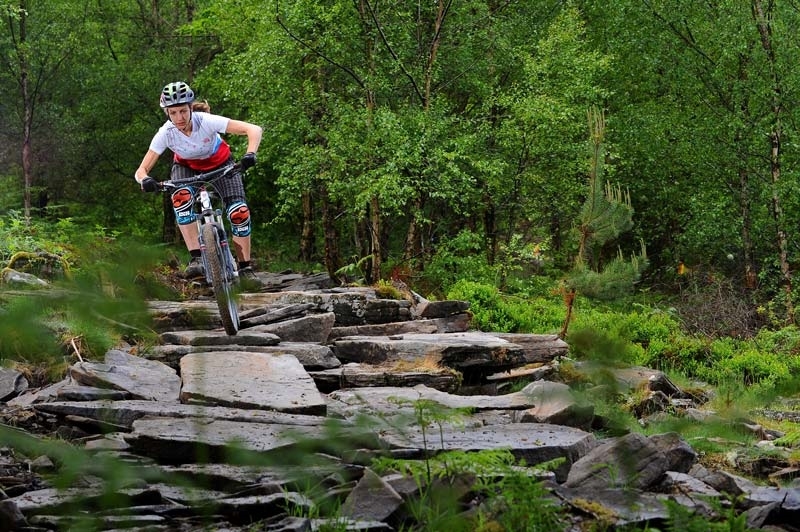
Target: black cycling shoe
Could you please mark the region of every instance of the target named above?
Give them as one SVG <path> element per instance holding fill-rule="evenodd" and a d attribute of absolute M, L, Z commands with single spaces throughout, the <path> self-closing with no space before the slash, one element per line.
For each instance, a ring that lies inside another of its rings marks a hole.
<path fill-rule="evenodd" d="M 200 257 L 192 257 L 184 271 L 184 278 L 189 279 L 205 278 L 205 273 L 202 258 Z"/>
<path fill-rule="evenodd" d="M 251 289 L 257 289 L 263 287 L 263 284 L 251 266 L 246 266 L 248 267 L 241 268 L 238 273 L 240 283 L 242 288 Z"/>

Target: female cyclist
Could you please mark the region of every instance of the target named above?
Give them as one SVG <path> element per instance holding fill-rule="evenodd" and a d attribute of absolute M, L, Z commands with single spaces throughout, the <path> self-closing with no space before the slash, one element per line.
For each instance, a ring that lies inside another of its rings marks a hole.
<path fill-rule="evenodd" d="M 161 92 L 160 105 L 168 119 L 156 133 L 151 142 L 149 148 L 135 174 L 135 178 L 145 192 L 157 191 L 157 181 L 148 175 L 162 153 L 168 149 L 174 153 L 170 179 L 180 179 L 219 168 L 233 161 L 230 147 L 220 135 L 225 133 L 247 136 L 247 151 L 240 161 L 241 171 L 236 170 L 230 178 L 218 181 L 218 189 L 225 206 L 227 216 L 230 221 L 240 278 L 255 281 L 255 274 L 251 264 L 250 249 L 250 238 L 252 223 L 242 180 L 242 172 L 255 165 L 257 152 L 262 136 L 262 128 L 257 125 L 205 112 L 196 111 L 191 108 L 196 96 L 187 83 L 177 81 L 166 85 Z M 172 194 L 173 207 L 182 236 L 190 255 L 190 260 L 184 273 L 186 278 L 204 277 L 197 230 L 192 205 L 194 195 L 189 187 L 182 187 Z"/>

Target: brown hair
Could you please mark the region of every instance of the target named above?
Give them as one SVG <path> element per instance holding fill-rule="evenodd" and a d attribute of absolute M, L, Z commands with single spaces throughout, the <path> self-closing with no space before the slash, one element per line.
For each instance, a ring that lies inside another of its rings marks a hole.
<path fill-rule="evenodd" d="M 210 113 L 211 109 L 209 104 L 206 99 L 201 101 L 194 101 L 191 106 L 192 111 L 196 111 Z"/>

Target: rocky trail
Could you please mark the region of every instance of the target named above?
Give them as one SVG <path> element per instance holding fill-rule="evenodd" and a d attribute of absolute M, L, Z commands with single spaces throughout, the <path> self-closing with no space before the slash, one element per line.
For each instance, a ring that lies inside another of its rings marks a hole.
<path fill-rule="evenodd" d="M 743 419 L 736 427 L 753 435 L 754 446 L 774 446 L 770 461 L 747 462 L 746 472 L 733 455 L 729 467 L 708 467 L 690 443 L 674 432 L 648 436 L 613 432 L 613 424 L 557 377 L 559 365 L 569 357 L 569 346 L 555 335 L 488 333 L 471 330 L 468 301 L 428 301 L 409 291 L 403 299 L 386 299 L 368 287 L 332 287 L 326 276 L 259 273 L 265 289 L 240 295 L 241 330 L 235 337 L 224 334 L 212 299 L 150 302 L 150 309 L 160 342 L 152 346 L 121 346 L 106 353 L 104 359 L 75 361 L 64 380 L 36 390 L 15 370 L 0 369 L 0 417 L 9 441 L 0 441 L 0 530 L 294 531 L 317 530 L 427 530 L 411 509 L 434 486 L 447 492 L 461 516 L 494 515 L 500 523 L 503 509 L 485 509 L 486 500 L 474 488 L 481 473 L 456 471 L 430 478 L 374 468 L 376 457 L 407 460 L 422 466 L 442 451 L 506 451 L 543 485 L 546 499 L 564 512 L 564 530 L 661 528 L 677 504 L 690 515 L 743 520 L 750 529 L 800 531 L 800 485 L 790 452 L 771 443 L 781 436 Z M 693 420 L 711 420 L 715 414 L 702 408 L 708 397 L 679 389 L 662 373 L 646 368 L 622 368 L 612 371 L 618 389 L 638 398 L 633 410 L 644 422 L 668 411 Z M 13 444 L 18 437 L 70 442 L 35 455 L 22 455 Z M 526 511 L 537 514 L 536 500 Z"/>

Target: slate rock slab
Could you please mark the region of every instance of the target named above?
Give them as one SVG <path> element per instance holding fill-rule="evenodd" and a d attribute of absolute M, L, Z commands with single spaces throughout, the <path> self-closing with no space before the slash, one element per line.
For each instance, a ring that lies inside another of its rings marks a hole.
<path fill-rule="evenodd" d="M 325 313 L 313 314 L 279 322 L 256 325 L 252 326 L 248 331 L 266 333 L 272 334 L 278 337 L 281 341 L 292 342 L 302 342 L 321 343 L 326 341 L 335 322 L 336 317 L 334 313 L 329 312 Z"/>
<path fill-rule="evenodd" d="M 335 327 L 331 331 L 327 341 L 332 342 L 337 339 L 349 336 L 394 336 L 402 334 L 441 334 L 468 331 L 471 321 L 471 314 L 463 313 L 442 318 L 420 319 L 390 323 Z"/>
<path fill-rule="evenodd" d="M 313 380 L 294 356 L 285 354 L 270 354 L 241 351 L 218 351 L 185 355 L 180 361 L 180 371 L 183 381 L 180 397 L 181 402 L 189 404 L 203 404 L 269 410 L 292 413 L 316 415 L 326 415 L 326 406 L 324 398 L 318 390 Z"/>
<path fill-rule="evenodd" d="M 280 454 L 289 452 L 301 441 L 317 440 L 323 443 L 330 435 L 320 426 L 290 426 L 279 424 L 240 422 L 219 419 L 157 418 L 139 418 L 133 424 L 133 432 L 122 435 L 133 451 L 166 464 L 178 464 L 216 462 L 229 462 L 237 458 L 236 449 L 273 456 L 275 463 L 289 464 L 288 458 Z M 351 429 L 343 427 L 340 435 Z"/>
<path fill-rule="evenodd" d="M 669 464 L 665 454 L 645 436 L 638 433 L 631 433 L 621 437 L 611 439 L 594 448 L 591 452 L 573 465 L 565 485 L 571 488 L 581 487 L 582 489 L 623 487 L 639 489 L 646 489 L 660 479 L 666 471 Z"/>
<path fill-rule="evenodd" d="M 61 417 L 72 416 L 80 416 L 124 427 L 131 428 L 135 420 L 146 417 L 162 417 L 196 419 L 223 419 L 232 421 L 314 426 L 325 423 L 325 418 L 320 416 L 295 414 L 272 411 L 189 404 L 155 402 L 139 400 L 118 400 L 116 401 L 45 402 L 34 404 L 35 410 Z"/>
<path fill-rule="evenodd" d="M 515 344 L 523 348 L 525 363 L 549 362 L 558 357 L 566 356 L 569 352 L 569 345 L 563 340 L 556 335 L 540 334 L 504 333 L 492 333 L 497 337 Z"/>
<path fill-rule="evenodd" d="M 513 367 L 525 364 L 524 350 L 519 346 L 490 334 L 478 332 L 465 332 L 444 334 L 406 334 L 393 336 L 357 337 L 346 337 L 337 339 L 331 346 L 336 356 L 343 361 L 377 364 L 401 360 L 413 361 L 427 358 L 449 367 L 460 370 L 477 367 L 499 368 L 506 367 Z"/>
<path fill-rule="evenodd" d="M 494 425 L 487 427 L 466 427 L 460 428 L 444 427 L 440 435 L 437 427 L 433 432 L 429 427 L 427 434 L 427 440 L 423 439 L 422 431 L 417 427 L 410 426 L 401 433 L 387 430 L 380 436 L 391 448 L 416 451 L 406 456 L 421 458 L 430 451 L 447 450 L 476 451 L 498 449 L 509 449 L 514 456 L 531 466 L 559 458 L 565 458 L 564 463 L 555 470 L 556 479 L 561 483 L 565 480 L 572 464 L 582 458 L 595 447 L 597 442 L 593 434 L 576 428 L 549 424 L 527 423 L 519 424 Z"/>
<path fill-rule="evenodd" d="M 386 367 L 350 363 L 342 367 L 319 371 L 309 371 L 319 390 L 325 393 L 344 388 L 383 387 L 408 387 L 420 384 L 439 390 L 447 392 L 455 392 L 460 387 L 461 377 L 457 372 L 448 368 L 441 368 L 397 369 Z"/>
<path fill-rule="evenodd" d="M 27 380 L 19 371 L 5 368 L 0 368 L 0 401 L 5 401 L 18 395 L 28 389 L 29 384 Z"/>
<path fill-rule="evenodd" d="M 180 359 L 187 354 L 214 351 L 242 351 L 294 355 L 306 370 L 322 370 L 340 367 L 341 363 L 333 354 L 332 350 L 328 346 L 304 342 L 290 342 L 282 341 L 278 344 L 262 346 L 243 346 L 235 344 L 223 345 L 166 345 L 155 346 L 142 355 L 148 358 L 161 361 L 170 366 L 179 369 Z"/>
<path fill-rule="evenodd" d="M 221 331 L 193 330 L 175 331 L 165 332 L 160 335 L 162 343 L 171 344 L 201 346 L 229 345 L 252 346 L 264 346 L 277 345 L 282 340 L 274 334 L 263 332 L 254 332 L 246 330 L 239 331 L 236 336 L 230 336 Z"/>
<path fill-rule="evenodd" d="M 476 395 L 464 396 L 447 393 L 422 385 L 418 385 L 411 388 L 381 387 L 341 390 L 331 392 L 328 397 L 340 404 L 336 406 L 346 415 L 375 414 L 382 416 L 389 416 L 413 411 L 413 402 L 421 400 L 429 400 L 448 408 L 459 409 L 469 409 L 474 411 L 489 410 L 519 410 L 531 408 L 536 405 L 535 392 L 541 389 L 541 383 L 531 383 L 521 391 L 498 396 L 484 395 Z"/>
<path fill-rule="evenodd" d="M 129 393 L 132 398 L 159 401 L 176 401 L 179 395 L 181 382 L 175 370 L 160 362 L 150 360 L 130 354 L 120 350 L 111 350 L 106 353 L 104 363 L 84 362 L 78 362 L 69 368 L 69 376 L 80 385 L 101 388 L 121 390 Z"/>
<path fill-rule="evenodd" d="M 579 403 L 567 384 L 545 381 L 536 381 L 526 387 L 526 393 L 530 395 L 536 406 L 526 410 L 514 418 L 521 422 L 551 423 L 576 427 L 588 430 L 591 426 L 594 416 L 594 405 L 587 403 Z"/>
<path fill-rule="evenodd" d="M 695 507 L 702 514 L 704 508 L 687 497 L 673 496 L 613 488 L 582 487 L 569 488 L 560 485 L 555 492 L 577 510 L 588 513 L 603 522 L 607 523 L 615 529 L 628 525 L 645 525 L 652 522 L 659 522 L 668 518 L 670 514 L 664 501 L 678 498 L 689 507 Z"/>

